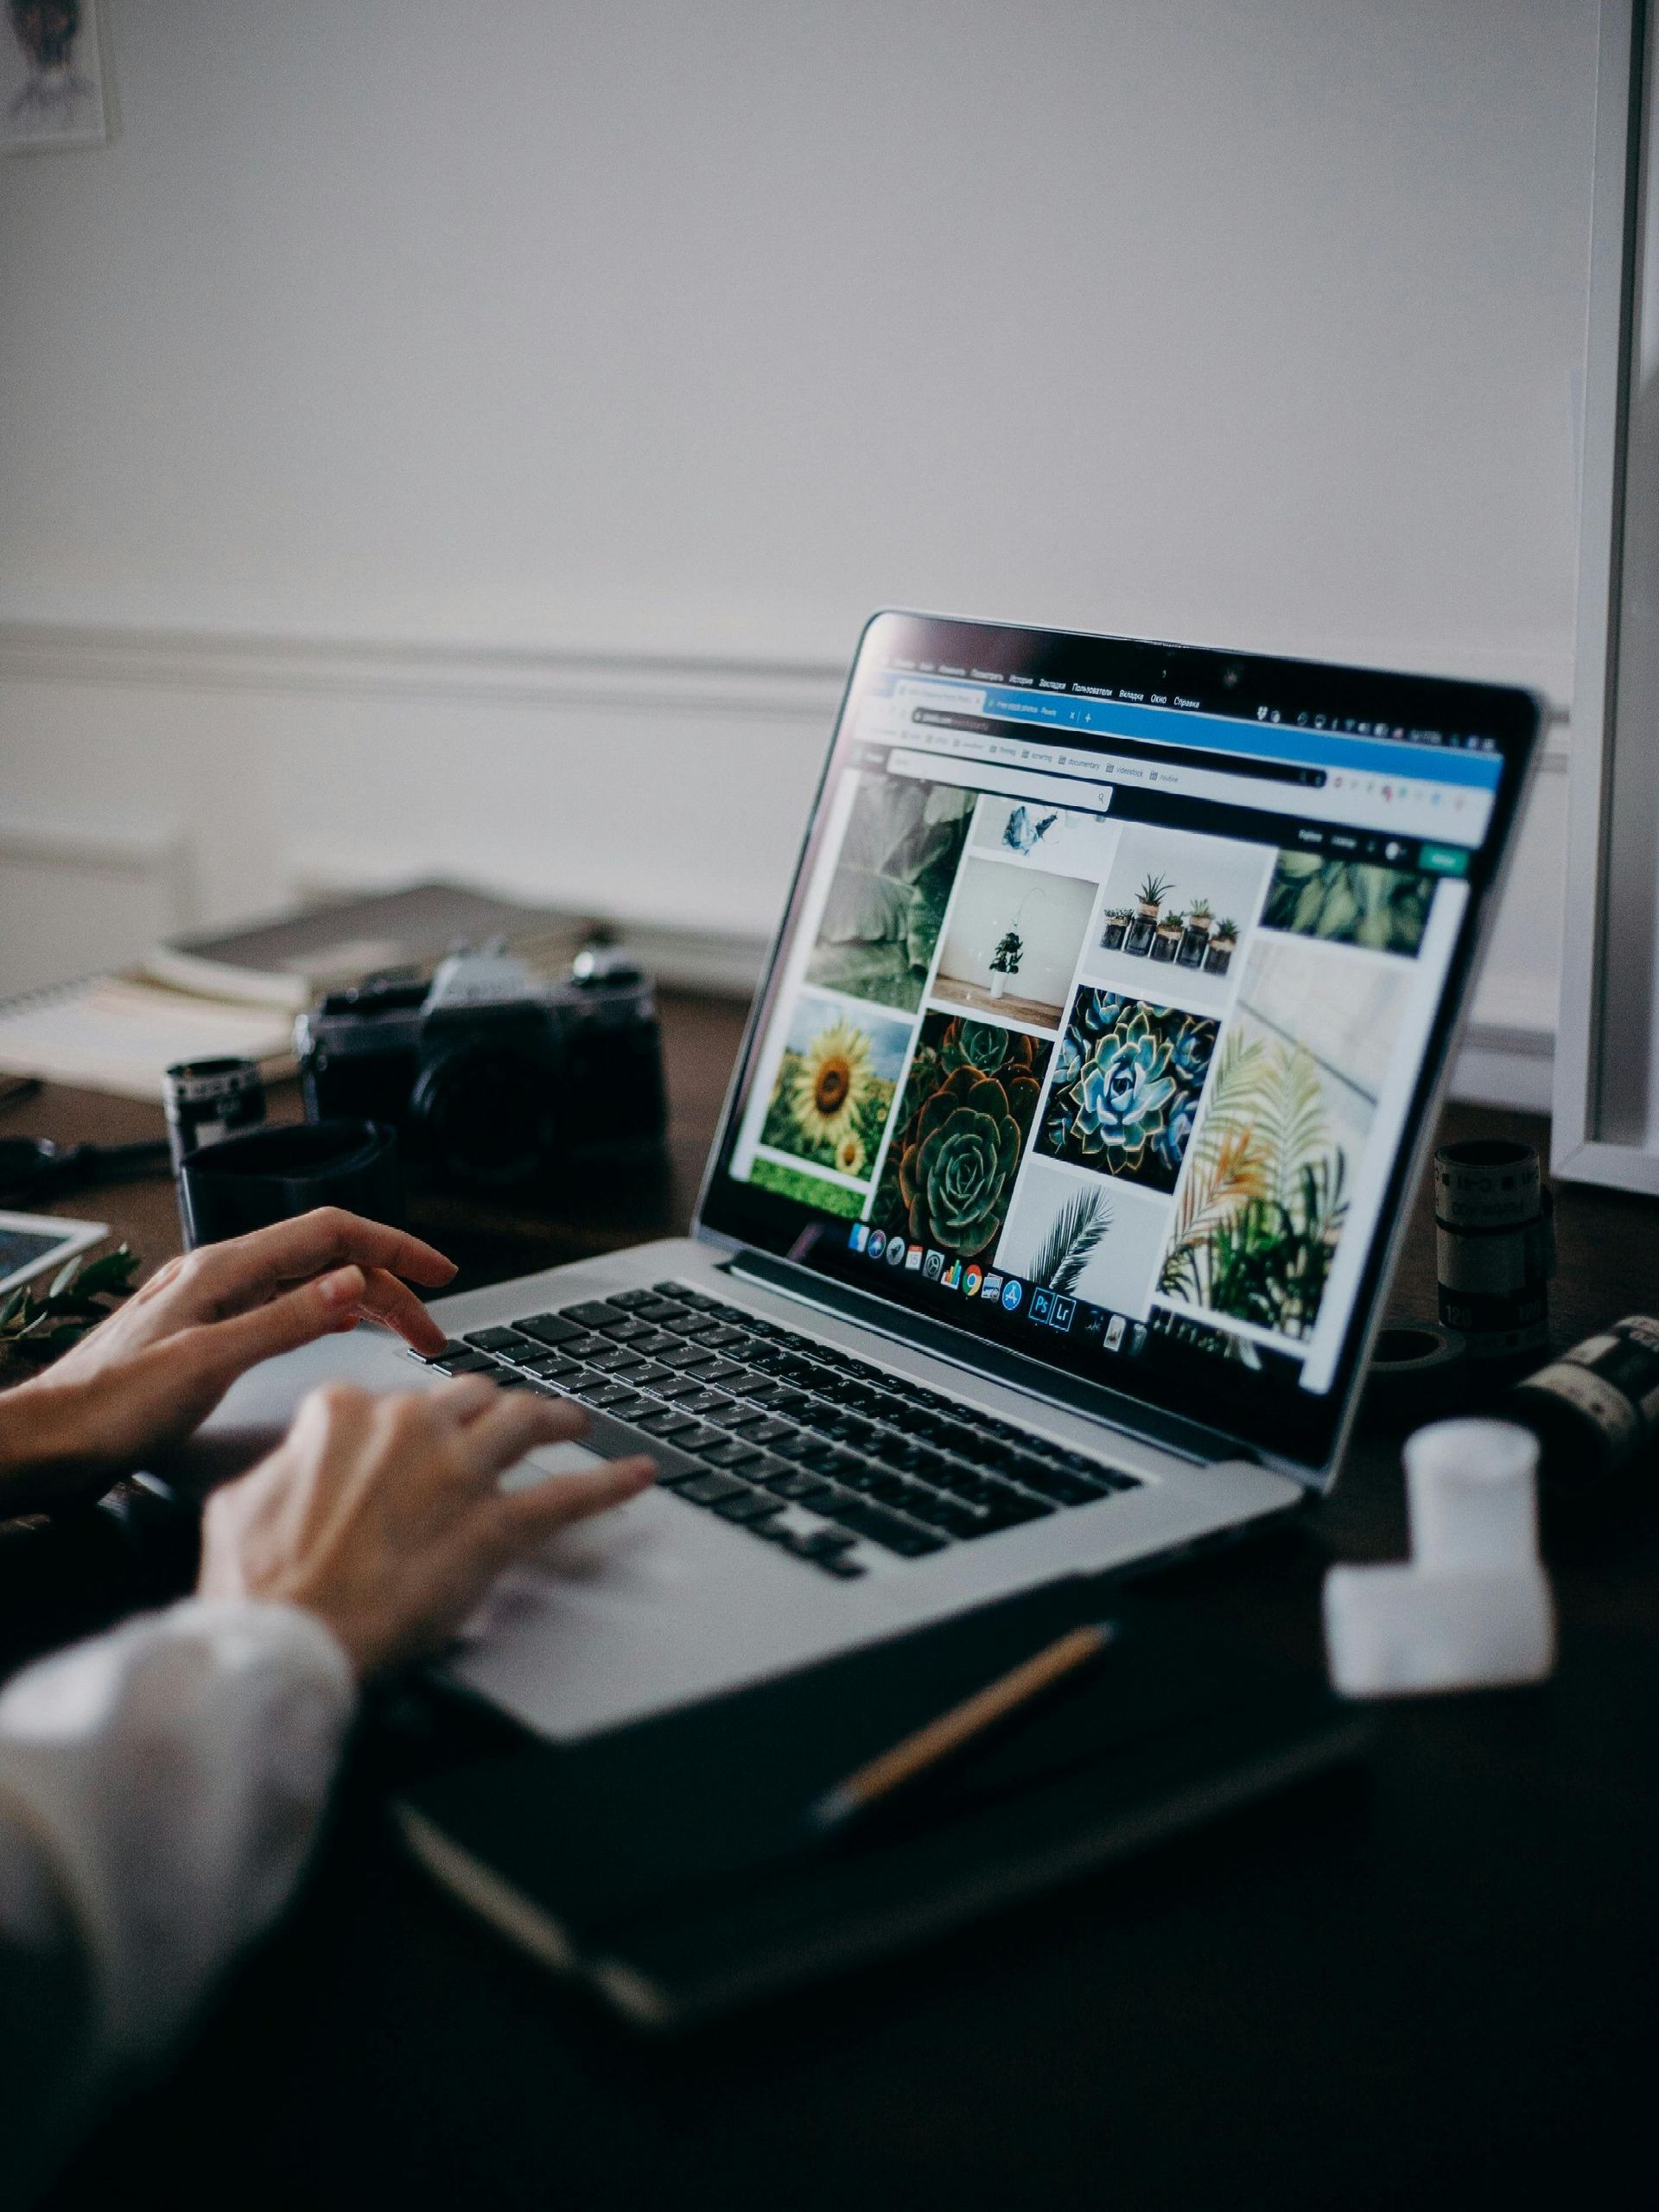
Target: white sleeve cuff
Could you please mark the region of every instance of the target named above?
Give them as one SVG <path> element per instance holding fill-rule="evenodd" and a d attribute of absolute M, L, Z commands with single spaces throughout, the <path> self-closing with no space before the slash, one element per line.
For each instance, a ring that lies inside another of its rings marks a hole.
<path fill-rule="evenodd" d="M 228 1956 L 270 1922 L 290 1893 L 316 1833 L 357 1694 L 352 1668 L 337 1640 L 315 1617 L 288 1605 L 195 1599 L 136 1620 L 27 1669 L 0 1694 L 0 1822 L 29 1831 L 80 1936 L 99 1996 L 103 2037 L 130 2055 L 166 2043 Z"/>

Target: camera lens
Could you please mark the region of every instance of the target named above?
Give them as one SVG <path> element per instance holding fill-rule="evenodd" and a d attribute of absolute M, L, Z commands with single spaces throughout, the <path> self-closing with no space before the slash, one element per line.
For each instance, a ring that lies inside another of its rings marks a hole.
<path fill-rule="evenodd" d="M 467 1046 L 438 1057 L 423 1069 L 411 1096 L 411 1113 L 434 1163 L 456 1181 L 480 1187 L 504 1188 L 525 1182 L 544 1166 L 553 1150 L 556 1134 L 557 1096 L 556 1070 L 550 1058 L 507 1046 Z"/>

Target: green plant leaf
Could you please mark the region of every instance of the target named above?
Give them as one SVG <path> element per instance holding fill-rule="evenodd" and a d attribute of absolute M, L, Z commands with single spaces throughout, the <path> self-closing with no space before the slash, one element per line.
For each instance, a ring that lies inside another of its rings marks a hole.
<path fill-rule="evenodd" d="M 120 1246 L 87 1263 L 81 1271 L 77 1284 L 78 1292 L 89 1296 L 99 1296 L 108 1294 L 124 1294 L 130 1290 L 140 1264 L 138 1255 L 124 1242 Z"/>

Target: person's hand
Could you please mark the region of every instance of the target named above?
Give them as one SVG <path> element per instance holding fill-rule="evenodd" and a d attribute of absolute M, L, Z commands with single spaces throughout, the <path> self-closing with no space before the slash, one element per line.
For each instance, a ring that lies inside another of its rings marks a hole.
<path fill-rule="evenodd" d="M 566 1526 L 624 1502 L 650 1485 L 656 1469 L 647 1458 L 624 1459 L 504 1492 L 497 1478 L 535 1447 L 581 1435 L 588 1418 L 577 1407 L 524 1391 L 502 1391 L 484 1377 L 467 1377 L 415 1392 L 381 1396 L 343 1385 L 325 1387 L 303 1401 L 284 1443 L 248 1475 L 215 1492 L 207 1506 L 200 1594 L 291 1603 L 311 1611 L 334 1633 L 361 1676 L 435 1649 L 474 1609 L 501 1569 Z"/>
<path fill-rule="evenodd" d="M 0 1395 L 0 1512 L 16 1513 L 95 1497 L 143 1461 L 155 1468 L 207 1418 L 239 1376 L 260 1361 L 369 1319 L 387 1324 L 418 1351 L 436 1351 L 445 1338 L 404 1280 L 436 1288 L 453 1279 L 455 1267 L 435 1249 L 406 1233 L 334 1209 L 321 1209 L 242 1237 L 204 1247 L 165 1264 L 122 1306 L 39 1377 Z"/>

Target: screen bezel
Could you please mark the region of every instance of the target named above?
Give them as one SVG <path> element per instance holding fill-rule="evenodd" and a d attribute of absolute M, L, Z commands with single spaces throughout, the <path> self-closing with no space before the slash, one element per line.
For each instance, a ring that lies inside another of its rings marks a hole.
<path fill-rule="evenodd" d="M 744 1034 L 694 1219 L 693 1235 L 734 1248 L 750 1248 L 791 1268 L 814 1286 L 836 1285 L 901 1338 L 914 1321 L 937 1343 L 944 1327 L 965 1365 L 1029 1389 L 1033 1369 L 1062 1382 L 1064 1397 L 1117 1424 L 1144 1412 L 1153 1425 L 1198 1416 L 1206 1430 L 1318 1485 L 1329 1481 L 1357 1394 L 1360 1364 L 1375 1329 L 1407 1201 L 1514 840 L 1513 831 L 1536 758 L 1541 702 L 1520 689 L 1196 646 L 884 610 L 869 619 L 860 639 L 819 779 L 786 903 Z M 1410 727 L 1478 728 L 1497 739 L 1503 766 L 1484 843 L 1471 855 L 1466 904 L 1329 1391 L 1317 1396 L 1190 1347 L 1166 1346 L 1135 1365 L 1116 1363 L 1109 1379 L 1071 1359 L 1037 1357 L 1029 1331 L 975 1306 L 976 1328 L 952 1323 L 950 1294 L 899 1274 L 874 1285 L 868 1265 L 847 1249 L 848 1222 L 738 1179 L 728 1173 L 759 1051 L 777 1007 L 786 957 L 826 829 L 825 796 L 854 736 L 866 686 L 895 658 L 932 664 L 941 673 L 1012 669 L 1100 681 L 1215 700 L 1212 710 L 1245 722 L 1262 701 L 1293 719 L 1299 708 Z"/>

